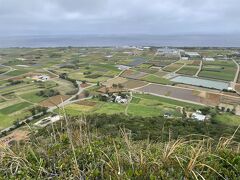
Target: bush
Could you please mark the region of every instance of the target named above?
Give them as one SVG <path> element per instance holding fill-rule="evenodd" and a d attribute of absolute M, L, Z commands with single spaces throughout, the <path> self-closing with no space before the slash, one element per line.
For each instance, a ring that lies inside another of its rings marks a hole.
<path fill-rule="evenodd" d="M 60 92 L 56 90 L 52 89 L 48 90 L 42 90 L 37 93 L 36 94 L 36 95 L 44 97 L 50 97 L 55 96 L 60 94 Z"/>

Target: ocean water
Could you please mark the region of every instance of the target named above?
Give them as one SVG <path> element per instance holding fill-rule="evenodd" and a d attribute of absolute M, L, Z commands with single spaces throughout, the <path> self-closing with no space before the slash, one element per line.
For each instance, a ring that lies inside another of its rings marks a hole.
<path fill-rule="evenodd" d="M 240 35 L 187 35 L 175 36 L 141 35 L 105 35 L 68 35 L 40 36 L 4 36 L 0 35 L 0 48 L 13 47 L 64 47 L 68 46 L 79 47 L 91 47 L 122 46 L 162 46 L 185 47 L 240 47 Z"/>

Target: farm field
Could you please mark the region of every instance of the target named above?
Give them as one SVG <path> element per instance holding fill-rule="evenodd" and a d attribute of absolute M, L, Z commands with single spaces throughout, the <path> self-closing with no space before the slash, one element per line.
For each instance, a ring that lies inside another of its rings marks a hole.
<path fill-rule="evenodd" d="M 204 62 L 203 64 L 203 68 L 199 75 L 201 77 L 203 77 L 213 79 L 228 81 L 233 81 L 234 79 L 237 68 L 234 62 L 230 61 L 224 62 L 220 61 L 217 61 L 213 62 Z"/>
<path fill-rule="evenodd" d="M 176 63 L 172 64 L 168 66 L 167 66 L 164 68 L 163 69 L 164 71 L 173 72 L 177 70 L 183 66 L 185 64 L 183 63 Z"/>
<path fill-rule="evenodd" d="M 152 83 L 162 84 L 166 85 L 170 85 L 174 83 L 172 82 L 168 79 L 160 77 L 156 75 L 151 75 L 153 74 L 149 75 L 148 75 L 142 78 L 142 80 Z"/>
<path fill-rule="evenodd" d="M 27 102 L 23 102 L 21 103 L 15 104 L 7 107 L 0 110 L 0 114 L 2 114 L 6 115 L 11 114 L 18 111 L 23 109 L 29 107 L 31 104 Z"/>
<path fill-rule="evenodd" d="M 110 103 L 102 102 L 94 100 L 89 100 L 82 104 L 81 105 L 77 104 L 70 105 L 65 108 L 66 112 L 70 115 L 93 113 L 95 113 L 102 114 L 100 113 L 108 114 L 112 114 L 127 113 L 128 115 L 139 116 L 147 117 L 163 115 L 166 113 L 170 113 L 174 116 L 176 117 L 180 117 L 181 113 L 175 107 L 177 106 L 170 103 L 163 103 L 161 98 L 154 99 L 154 97 L 135 95 L 134 93 L 134 98 L 128 106 L 122 104 Z M 92 102 L 96 104 L 93 105 L 88 105 L 92 103 Z"/>
<path fill-rule="evenodd" d="M 192 90 L 190 85 L 188 88 L 177 88 L 182 83 L 171 81 L 177 76 L 183 75 L 190 76 L 194 76 L 198 70 L 201 61 L 203 61 L 203 68 L 199 75 L 203 79 L 213 79 L 223 81 L 231 82 L 234 78 L 236 70 L 236 65 L 230 60 L 218 60 L 217 56 L 222 53 L 225 55 L 230 55 L 231 51 L 221 49 L 217 50 L 214 49 L 206 50 L 195 48 L 203 57 L 211 57 L 217 59 L 214 61 L 205 61 L 200 58 L 189 58 L 189 60 L 181 60 L 178 53 L 172 54 L 156 47 L 141 49 L 131 47 L 117 48 L 113 47 L 103 48 L 87 48 L 68 47 L 64 48 L 42 48 L 36 49 L 25 48 L 17 49 L 19 48 L 0 49 L 1 64 L 0 69 L 0 130 L 11 125 L 17 120 L 22 120 L 32 115 L 33 110 L 41 108 L 55 109 L 48 113 L 58 112 L 57 105 L 67 102 L 65 108 L 67 113 L 74 116 L 82 115 L 80 113 L 104 113 L 109 114 L 122 113 L 131 116 L 140 116 L 145 117 L 158 116 L 162 116 L 166 113 L 178 118 L 182 117 L 181 107 L 193 111 L 202 108 L 205 104 L 213 107 L 223 103 L 236 105 L 239 101 L 236 93 L 233 97 L 229 97 L 220 90 L 216 90 L 216 94 L 207 91 L 209 87 L 202 87 L 199 90 L 196 84 Z M 134 92 L 130 103 L 119 103 L 112 101 L 103 101 L 99 96 L 104 96 L 108 98 L 112 96 L 125 95 L 130 96 L 130 92 Z M 234 116 L 227 114 L 226 118 L 231 122 L 237 123 Z M 142 94 L 135 93 L 135 90 L 145 93 L 152 93 L 152 95 Z M 182 48 L 182 50 L 190 51 L 188 49 Z M 1 74 L 10 70 L 7 74 Z M 220 123 L 222 118 L 218 118 Z"/>
<path fill-rule="evenodd" d="M 239 126 L 240 122 L 240 117 L 238 116 L 234 116 L 231 114 L 221 114 L 217 115 L 214 119 L 216 121 L 227 125 L 234 126 Z"/>
<path fill-rule="evenodd" d="M 181 101 L 181 100 L 187 103 L 191 102 L 194 103 L 201 105 L 206 105 L 213 104 L 217 101 L 208 98 L 208 93 L 202 92 L 197 90 L 185 89 L 174 87 L 168 86 L 168 87 L 161 85 L 155 84 L 151 84 L 144 87 L 136 89 L 138 91 L 144 93 L 150 93 L 150 94 L 162 96 L 171 98 L 176 99 L 179 101 Z M 216 103 L 215 105 L 217 105 Z"/>
<path fill-rule="evenodd" d="M 121 78 L 122 77 L 133 79 L 140 79 L 148 74 L 144 72 L 141 72 L 133 70 L 127 70 L 125 71 L 121 74 Z"/>
<path fill-rule="evenodd" d="M 38 103 L 46 99 L 46 96 L 45 98 L 37 95 L 37 93 L 40 91 L 34 91 L 32 92 L 25 93 L 19 96 L 21 97 L 21 98 L 33 103 Z"/>
<path fill-rule="evenodd" d="M 181 74 L 188 75 L 192 76 L 196 74 L 198 70 L 198 66 L 190 66 L 188 65 L 183 67 L 178 71 L 175 73 Z"/>

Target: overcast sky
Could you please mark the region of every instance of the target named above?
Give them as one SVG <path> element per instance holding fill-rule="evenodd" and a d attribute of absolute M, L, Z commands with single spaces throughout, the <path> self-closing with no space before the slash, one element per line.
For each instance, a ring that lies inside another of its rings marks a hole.
<path fill-rule="evenodd" d="M 240 33 L 240 0 L 0 0 L 0 31 L 1 35 L 22 35 L 69 34 L 158 34 L 162 35 L 175 34 L 227 34 Z"/>

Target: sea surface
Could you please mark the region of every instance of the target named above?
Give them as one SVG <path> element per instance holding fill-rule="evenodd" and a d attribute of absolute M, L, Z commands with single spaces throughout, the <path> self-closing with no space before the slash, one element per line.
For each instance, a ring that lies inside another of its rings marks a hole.
<path fill-rule="evenodd" d="M 0 48 L 15 47 L 64 47 L 68 46 L 79 47 L 92 47 L 123 46 L 159 46 L 188 47 L 240 47 L 240 35 L 181 35 L 171 36 L 149 35 L 88 35 L 64 35 L 42 36 L 6 36 L 0 35 Z"/>

